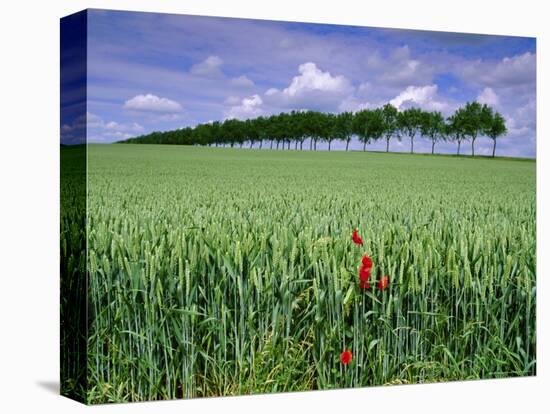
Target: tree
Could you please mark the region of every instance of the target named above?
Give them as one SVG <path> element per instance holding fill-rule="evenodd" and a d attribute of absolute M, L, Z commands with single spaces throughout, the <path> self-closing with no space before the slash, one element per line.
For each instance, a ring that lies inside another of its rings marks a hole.
<path fill-rule="evenodd" d="M 483 133 L 487 136 L 493 140 L 493 146 L 492 157 L 495 158 L 496 146 L 496 142 L 499 137 L 506 134 L 507 130 L 503 116 L 499 113 L 495 111 L 496 112 L 492 113 L 490 119 L 485 123 Z"/>
<path fill-rule="evenodd" d="M 430 139 L 432 143 L 432 148 L 431 153 L 434 154 L 435 150 L 435 145 L 438 140 L 444 139 L 445 135 L 445 124 L 443 116 L 440 112 L 435 111 L 433 112 L 423 112 L 422 114 L 421 131 L 422 135 Z"/>
<path fill-rule="evenodd" d="M 363 144 L 363 151 L 366 151 L 366 145 L 373 141 L 378 140 L 384 133 L 384 121 L 382 111 L 381 109 L 371 110 L 366 109 L 356 113 L 354 119 L 353 126 L 353 130 Z"/>
<path fill-rule="evenodd" d="M 308 133 L 307 128 L 307 116 L 306 112 L 300 111 L 295 113 L 294 120 L 295 137 L 299 146 L 301 151 L 303 148 L 303 143 L 306 138 Z"/>
<path fill-rule="evenodd" d="M 270 135 L 271 139 L 276 142 L 276 149 L 278 150 L 280 145 L 283 141 L 284 138 L 283 121 L 281 118 L 280 114 L 278 115 L 273 115 L 269 117 L 269 127 Z M 283 144 L 283 150 L 284 148 L 284 142 Z"/>
<path fill-rule="evenodd" d="M 245 130 L 244 126 L 244 122 L 237 119 L 232 118 L 224 121 L 221 127 L 222 131 L 223 139 L 225 143 L 229 143 L 232 148 L 238 143 L 242 148 L 243 142 L 247 139 Z"/>
<path fill-rule="evenodd" d="M 210 136 L 211 142 L 215 142 L 216 146 L 217 147 L 219 143 L 220 139 L 219 140 L 220 132 L 220 123 L 219 121 L 215 121 L 208 125 L 210 125 Z"/>
<path fill-rule="evenodd" d="M 366 146 L 368 142 L 368 139 L 366 135 L 366 123 L 367 125 L 370 110 L 365 109 L 355 113 L 352 124 L 352 129 L 354 134 L 358 137 L 359 141 L 363 143 L 363 151 L 366 151 Z"/>
<path fill-rule="evenodd" d="M 328 151 L 332 150 L 331 149 L 331 144 L 337 137 L 338 132 L 337 131 L 337 125 L 336 121 L 337 117 L 333 114 L 327 113 L 322 114 L 321 134 L 321 138 L 328 143 Z"/>
<path fill-rule="evenodd" d="M 252 148 L 255 142 L 259 141 L 259 130 L 257 129 L 257 125 L 255 121 L 255 120 L 248 119 L 244 121 L 242 125 L 245 137 L 245 140 L 248 140 L 250 144 L 249 148 Z"/>
<path fill-rule="evenodd" d="M 365 130 L 365 134 L 369 142 L 376 141 L 382 137 L 385 132 L 385 127 L 383 114 L 381 109 L 375 109 L 368 112 L 367 120 Z"/>
<path fill-rule="evenodd" d="M 332 151 L 332 141 L 339 140 L 345 142 L 347 152 L 353 135 L 356 135 L 366 151 L 368 144 L 383 137 L 386 141 L 386 152 L 389 152 L 389 145 L 392 137 L 408 136 L 410 140 L 410 152 L 414 153 L 414 138 L 420 134 L 432 141 L 432 155 L 437 142 L 447 139 L 457 142 L 457 155 L 460 155 L 461 143 L 470 138 L 472 142 L 472 156 L 475 156 L 475 139 L 482 134 L 493 140 L 493 158 L 496 152 L 496 140 L 507 132 L 504 117 L 490 107 L 476 102 L 468 102 L 445 121 L 440 112 L 425 112 L 417 108 L 410 108 L 401 112 L 389 104 L 377 109 L 366 109 L 354 113 L 346 112 L 335 114 L 312 111 L 298 111 L 284 112 L 267 117 L 261 116 L 248 120 L 228 119 L 222 122 L 210 122 L 163 132 L 156 131 L 139 137 L 131 138 L 122 142 L 149 144 L 192 145 L 223 146 L 249 143 L 251 148 L 258 142 L 261 149 L 265 140 L 270 140 L 272 149 L 275 142 L 284 149 L 290 149 L 292 142 L 301 150 L 306 139 L 310 138 L 310 150 L 316 150 L 318 140 L 328 142 L 328 149 Z"/>
<path fill-rule="evenodd" d="M 470 138 L 471 144 L 472 158 L 475 154 L 475 141 L 480 132 L 484 130 L 484 126 L 488 121 L 488 109 L 487 105 L 482 105 L 475 101 L 473 102 L 467 102 L 462 111 L 464 134 Z"/>
<path fill-rule="evenodd" d="M 390 139 L 399 131 L 398 124 L 398 110 L 392 105 L 388 103 L 383 106 L 382 110 L 383 122 L 384 134 L 383 134 L 386 141 L 386 152 L 389 152 L 389 147 Z"/>
<path fill-rule="evenodd" d="M 345 142 L 346 142 L 346 151 L 348 151 L 350 142 L 352 138 L 353 134 L 353 114 L 350 112 L 343 112 L 338 114 L 335 121 L 336 125 L 335 130 L 335 134 L 337 138 Z"/>
<path fill-rule="evenodd" d="M 318 140 L 321 139 L 324 131 L 323 130 L 324 119 L 323 118 L 324 114 L 316 111 L 308 111 L 306 116 L 307 130 L 311 140 L 310 143 L 310 150 L 316 150 Z"/>
<path fill-rule="evenodd" d="M 457 156 L 461 155 L 460 154 L 460 149 L 461 143 L 465 138 L 465 134 L 463 126 L 463 120 L 462 109 L 458 109 L 454 114 L 447 118 L 447 123 L 445 129 L 447 136 L 451 137 L 451 139 L 457 142 Z"/>
<path fill-rule="evenodd" d="M 259 117 L 252 120 L 253 127 L 252 125 L 252 127 L 255 131 L 257 138 L 258 143 L 259 141 L 259 149 L 262 149 L 263 145 L 263 141 L 268 138 L 267 129 L 268 121 L 262 116 Z"/>
<path fill-rule="evenodd" d="M 398 120 L 399 128 L 409 137 L 411 146 L 410 147 L 410 153 L 412 154 L 414 151 L 414 139 L 416 135 L 420 130 L 422 125 L 422 111 L 417 108 L 410 108 L 399 113 Z"/>

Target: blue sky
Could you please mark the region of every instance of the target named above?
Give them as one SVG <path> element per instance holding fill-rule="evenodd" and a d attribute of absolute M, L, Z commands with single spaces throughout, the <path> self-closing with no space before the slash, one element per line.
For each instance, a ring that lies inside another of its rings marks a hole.
<path fill-rule="evenodd" d="M 498 155 L 536 157 L 536 39 L 528 38 L 314 24 L 162 14 L 91 10 L 88 14 L 87 123 L 89 142 L 112 142 L 156 130 L 167 130 L 233 117 L 242 119 L 292 110 L 308 109 L 335 112 L 374 107 L 390 102 L 400 109 L 415 106 L 430 110 L 438 110 L 447 115 L 470 99 L 490 104 L 505 116 L 509 133 L 498 142 Z M 476 143 L 477 153 L 490 153 L 492 141 L 482 137 Z M 62 121 L 62 133 L 68 134 L 81 121 L 66 119 Z M 408 143 L 395 140 L 390 149 L 407 151 Z M 429 152 L 430 144 L 419 139 L 414 149 Z M 455 152 L 455 145 L 442 143 L 437 150 L 442 152 Z M 383 142 L 370 145 L 371 149 L 384 149 Z"/>

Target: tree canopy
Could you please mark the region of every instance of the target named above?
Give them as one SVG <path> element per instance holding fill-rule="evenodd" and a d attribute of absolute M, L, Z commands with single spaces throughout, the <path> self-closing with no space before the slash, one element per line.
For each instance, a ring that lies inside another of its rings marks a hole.
<path fill-rule="evenodd" d="M 243 146 L 246 142 L 251 149 L 255 144 L 262 149 L 265 141 L 269 142 L 272 150 L 275 143 L 277 149 L 290 149 L 293 142 L 295 149 L 303 150 L 303 142 L 310 140 L 309 150 L 316 150 L 318 142 L 326 142 L 330 151 L 333 141 L 340 141 L 346 144 L 346 152 L 354 135 L 363 145 L 363 151 L 370 144 L 381 139 L 386 140 L 386 151 L 389 151 L 390 140 L 405 137 L 410 139 L 410 152 L 414 152 L 414 138 L 421 136 L 431 141 L 433 154 L 438 141 L 451 141 L 457 143 L 457 154 L 460 154 L 460 145 L 465 140 L 471 140 L 473 157 L 475 153 L 474 146 L 478 136 L 485 136 L 493 140 L 493 156 L 495 155 L 497 139 L 507 133 L 504 117 L 492 108 L 474 101 L 466 103 L 446 119 L 437 111 L 425 111 L 419 108 L 413 107 L 400 111 L 391 104 L 387 104 L 380 108 L 360 110 L 356 112 L 342 112 L 337 114 L 314 111 L 294 111 L 242 120 L 232 118 L 164 132 L 155 132 L 121 141 L 125 143 L 227 146 Z"/>

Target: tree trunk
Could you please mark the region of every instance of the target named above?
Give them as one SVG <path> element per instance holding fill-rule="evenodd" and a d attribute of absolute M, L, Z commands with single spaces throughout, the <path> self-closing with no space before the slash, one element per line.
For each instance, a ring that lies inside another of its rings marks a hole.
<path fill-rule="evenodd" d="M 366 142 L 365 140 L 363 147 L 363 151 L 366 151 Z"/>
<path fill-rule="evenodd" d="M 279 148 L 279 141 L 277 141 L 276 149 L 278 150 Z"/>
<path fill-rule="evenodd" d="M 314 140 L 314 149 L 316 152 L 317 148 L 317 140 Z"/>
<path fill-rule="evenodd" d="M 262 149 L 263 144 L 263 140 L 260 140 L 260 144 L 259 149 Z"/>
<path fill-rule="evenodd" d="M 311 151 L 313 147 L 313 138 L 310 138 L 310 146 L 309 150 Z"/>
<path fill-rule="evenodd" d="M 331 149 L 331 142 L 329 139 L 328 144 L 328 151 L 332 150 Z"/>
<path fill-rule="evenodd" d="M 496 139 L 493 139 L 493 148 L 492 155 L 493 159 L 495 157 L 496 147 Z"/>
<path fill-rule="evenodd" d="M 347 140 L 346 143 L 346 151 L 348 151 L 349 147 L 349 142 L 351 141 Z"/>
<path fill-rule="evenodd" d="M 289 139 L 288 143 L 288 147 L 287 147 L 289 151 L 291 146 L 291 142 Z"/>
<path fill-rule="evenodd" d="M 411 147 L 410 153 L 413 154 L 414 146 L 414 138 L 412 137 L 410 137 Z"/>
<path fill-rule="evenodd" d="M 386 152 L 389 152 L 389 147 L 390 139 L 388 136 L 386 139 L 387 146 L 386 144 Z"/>
<path fill-rule="evenodd" d="M 298 140 L 296 140 L 295 143 L 295 150 L 299 149 L 298 148 Z"/>
<path fill-rule="evenodd" d="M 231 142 L 231 145 L 230 145 L 232 149 L 234 146 L 234 142 Z"/>
<path fill-rule="evenodd" d="M 431 151 L 432 155 L 434 154 L 435 142 L 436 141 L 432 141 L 432 153 Z"/>
<path fill-rule="evenodd" d="M 302 151 L 303 147 L 303 141 L 300 141 L 300 151 Z"/>
<path fill-rule="evenodd" d="M 475 138 L 472 138 L 472 156 L 473 158 L 475 154 L 474 152 L 474 148 Z"/>
<path fill-rule="evenodd" d="M 253 144 L 253 141 L 250 141 L 250 145 L 249 148 L 252 148 Z"/>
<path fill-rule="evenodd" d="M 273 149 L 273 140 L 271 140 L 270 147 L 270 149 Z"/>
<path fill-rule="evenodd" d="M 458 140 L 457 156 L 461 155 L 460 154 L 460 150 L 461 140 Z"/>

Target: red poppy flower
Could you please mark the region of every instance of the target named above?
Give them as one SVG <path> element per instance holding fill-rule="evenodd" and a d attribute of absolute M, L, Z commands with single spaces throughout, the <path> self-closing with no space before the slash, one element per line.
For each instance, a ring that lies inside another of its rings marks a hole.
<path fill-rule="evenodd" d="M 340 360 L 342 364 L 346 366 L 352 361 L 353 357 L 351 352 L 349 349 L 345 349 L 340 355 Z"/>
<path fill-rule="evenodd" d="M 360 281 L 365 282 L 370 278 L 370 269 L 367 268 L 363 266 L 361 266 L 359 271 L 359 275 Z"/>
<path fill-rule="evenodd" d="M 363 245 L 363 241 L 359 236 L 357 230 L 358 229 L 355 229 L 352 234 L 352 238 L 353 242 L 357 245 Z"/>
<path fill-rule="evenodd" d="M 389 277 L 386 275 L 379 280 L 378 285 L 378 289 L 382 291 L 386 289 L 388 287 L 389 283 Z"/>
<path fill-rule="evenodd" d="M 365 255 L 364 255 L 362 259 L 362 263 L 363 267 L 364 267 L 370 270 L 371 269 L 373 265 L 373 261 L 372 260 L 369 256 Z"/>
<path fill-rule="evenodd" d="M 367 279 L 366 281 L 365 279 L 365 281 L 361 280 L 359 286 L 362 289 L 370 289 L 370 284 Z"/>

